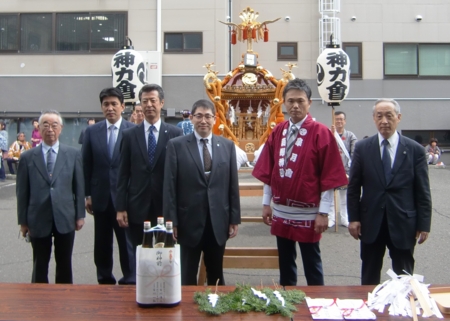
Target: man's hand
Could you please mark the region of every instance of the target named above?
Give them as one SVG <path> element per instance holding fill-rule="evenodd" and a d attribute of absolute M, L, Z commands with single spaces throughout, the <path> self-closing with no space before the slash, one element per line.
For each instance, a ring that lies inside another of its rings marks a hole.
<path fill-rule="evenodd" d="M 77 231 L 81 230 L 84 224 L 84 218 L 80 219 L 79 218 L 76 222 L 75 230 Z"/>
<path fill-rule="evenodd" d="M 173 227 L 173 238 L 176 242 L 178 237 L 177 232 L 177 227 Z"/>
<path fill-rule="evenodd" d="M 358 221 L 354 221 L 356 222 L 350 222 L 348 228 L 349 232 L 354 238 L 354 239 L 358 240 L 361 235 L 361 223 Z"/>
<path fill-rule="evenodd" d="M 20 230 L 23 237 L 25 238 L 28 231 L 29 236 L 30 235 L 31 237 L 31 232 L 30 234 L 29 229 L 27 225 L 23 224 L 20 226 Z"/>
<path fill-rule="evenodd" d="M 427 232 L 417 231 L 416 234 L 416 240 L 418 240 L 418 244 L 422 244 L 423 243 L 427 240 L 428 236 L 429 233 Z"/>
<path fill-rule="evenodd" d="M 320 234 L 326 231 L 328 227 L 328 216 L 324 215 L 322 215 L 318 213 L 316 216 L 315 223 L 315 227 L 314 229 L 315 233 Z"/>
<path fill-rule="evenodd" d="M 117 220 L 120 227 L 128 227 L 128 216 L 126 211 L 120 211 L 118 212 L 117 213 Z M 175 234 L 175 227 L 174 229 L 174 236 Z"/>
<path fill-rule="evenodd" d="M 88 213 L 92 215 L 93 214 L 92 207 L 92 201 L 91 197 L 87 197 L 85 200 L 85 208 Z"/>
<path fill-rule="evenodd" d="M 263 222 L 267 225 L 271 226 L 272 224 L 272 208 L 269 206 L 271 205 L 264 205 L 262 214 Z"/>
<path fill-rule="evenodd" d="M 238 231 L 238 225 L 236 224 L 230 224 L 229 227 L 229 238 L 233 238 L 237 235 Z"/>
<path fill-rule="evenodd" d="M 336 128 L 335 130 L 335 125 L 331 125 L 330 129 L 333 135 L 335 134 Z"/>

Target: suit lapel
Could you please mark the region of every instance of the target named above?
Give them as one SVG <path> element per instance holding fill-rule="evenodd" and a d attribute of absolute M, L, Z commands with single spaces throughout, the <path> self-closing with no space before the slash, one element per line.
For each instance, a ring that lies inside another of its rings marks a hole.
<path fill-rule="evenodd" d="M 150 168 L 146 143 L 145 136 L 146 135 L 145 131 L 144 122 L 140 123 L 142 124 L 137 125 L 134 131 L 139 148 L 141 151 L 144 161 L 147 165 L 148 168 Z"/>
<path fill-rule="evenodd" d="M 399 142 L 398 144 L 394 162 L 392 169 L 392 176 L 391 180 L 392 180 L 396 173 L 397 173 L 403 162 L 407 156 L 407 149 L 405 141 L 401 135 L 399 133 Z"/>
<path fill-rule="evenodd" d="M 122 138 L 122 131 L 127 128 L 126 124 L 124 119 L 122 119 L 121 125 L 119 129 L 118 130 L 118 136 L 117 136 L 115 145 L 113 155 L 111 162 L 112 163 L 116 160 L 119 155 L 120 151 L 120 145 Z"/>
<path fill-rule="evenodd" d="M 166 148 L 168 140 L 169 140 L 168 126 L 164 123 L 161 121 L 160 129 L 159 134 L 157 145 L 156 144 L 155 157 L 153 163 L 153 167 L 156 164 L 164 148 Z"/>
<path fill-rule="evenodd" d="M 95 134 L 96 134 L 98 142 L 98 147 L 99 145 L 101 151 L 104 155 L 105 158 L 109 160 L 109 155 L 107 143 L 107 131 L 106 120 L 105 120 L 101 122 L 100 123 Z"/>
<path fill-rule="evenodd" d="M 53 172 L 51 181 L 55 181 L 57 177 L 61 171 L 64 165 L 67 161 L 67 154 L 66 156 L 67 150 L 65 146 L 60 144 L 59 147 L 58 153 L 56 159 Z"/>
<path fill-rule="evenodd" d="M 372 140 L 369 149 L 370 147 L 370 153 L 373 165 L 373 168 L 375 168 L 377 175 L 380 180 L 381 185 L 386 185 L 384 171 L 382 164 L 381 157 L 379 142 L 378 138 L 378 134 L 377 134 L 373 136 L 372 135 Z"/>
<path fill-rule="evenodd" d="M 205 181 L 206 183 L 206 179 L 204 173 L 204 168 L 200 157 L 199 150 L 196 137 L 195 137 L 194 133 L 193 133 L 189 135 L 189 139 L 187 141 L 187 147 L 201 175 Z M 213 163 L 214 165 L 214 160 Z"/>
<path fill-rule="evenodd" d="M 223 152 L 223 144 L 221 144 L 221 140 L 218 136 L 212 135 L 211 143 L 212 151 L 212 165 L 210 177 L 210 182 L 212 178 L 212 177 L 215 173 L 218 165 L 224 157 Z"/>
<path fill-rule="evenodd" d="M 46 167 L 45 163 L 42 149 L 42 145 L 40 145 L 40 146 L 34 149 L 34 156 L 33 158 L 35 165 L 39 172 L 42 176 L 46 180 L 50 183 L 50 178 L 48 173 Z"/>

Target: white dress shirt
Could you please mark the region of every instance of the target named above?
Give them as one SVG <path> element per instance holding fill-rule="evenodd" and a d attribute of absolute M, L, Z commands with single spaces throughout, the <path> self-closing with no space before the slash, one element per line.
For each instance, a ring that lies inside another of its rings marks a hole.
<path fill-rule="evenodd" d="M 399 141 L 399 135 L 397 131 L 395 131 L 395 132 L 391 137 L 387 139 L 389 142 L 389 146 L 388 144 L 387 149 L 389 152 L 391 160 L 391 169 L 395 161 L 395 157 Z M 381 160 L 383 156 L 384 145 L 382 145 L 382 141 L 383 142 L 385 138 L 379 133 L 378 134 L 379 141 Z"/>

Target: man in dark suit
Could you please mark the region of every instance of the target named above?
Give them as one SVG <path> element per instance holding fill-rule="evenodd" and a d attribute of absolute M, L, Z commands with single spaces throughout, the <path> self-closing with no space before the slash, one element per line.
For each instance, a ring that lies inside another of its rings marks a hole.
<path fill-rule="evenodd" d="M 235 146 L 233 142 L 222 137 L 212 135 L 212 130 L 215 120 L 215 107 L 209 100 L 199 100 L 193 106 L 190 118 L 194 126 L 194 133 L 172 140 L 167 144 L 166 165 L 164 176 L 164 216 L 166 220 L 173 221 L 173 235 L 179 241 L 181 248 L 181 279 L 183 285 L 197 285 L 196 278 L 201 254 L 203 250 L 208 284 L 213 286 L 219 279 L 219 285 L 224 285 L 223 266 L 223 257 L 227 239 L 237 235 L 240 218 L 240 206 L 238 178 Z"/>
<path fill-rule="evenodd" d="M 112 273 L 113 267 L 113 236 L 115 232 L 119 250 L 120 263 L 123 276 L 117 283 L 122 284 L 135 284 L 135 256 L 127 229 L 120 228 L 115 216 L 117 212 L 115 206 L 117 179 L 118 169 L 121 156 L 120 151 L 120 146 L 123 130 L 135 126 L 120 116 L 124 108 L 124 98 L 119 88 L 106 88 L 101 91 L 100 96 L 101 108 L 106 120 L 85 128 L 84 138 L 82 150 L 85 184 L 85 192 L 86 198 L 85 205 L 87 212 L 94 215 L 95 232 L 94 245 L 94 260 L 97 270 L 98 284 L 116 284 L 116 279 Z"/>
<path fill-rule="evenodd" d="M 21 156 L 16 179 L 16 188 L 18 221 L 23 236 L 29 235 L 33 250 L 33 262 L 32 283 L 48 283 L 48 265 L 50 260 L 52 247 L 52 236 L 55 246 L 56 274 L 55 283 L 73 283 L 72 272 L 72 253 L 75 235 L 75 230 L 80 230 L 84 223 L 85 212 L 84 207 L 84 183 L 81 156 L 80 152 L 74 148 L 60 144 L 58 138 L 62 129 L 62 120 L 60 114 L 56 111 L 44 111 L 39 120 L 39 130 L 43 140 L 41 145 L 25 152 Z"/>
<path fill-rule="evenodd" d="M 134 248 L 142 243 L 143 233 L 143 221 L 151 221 L 152 226 L 156 225 L 158 216 L 162 216 L 162 194 L 166 148 L 167 142 L 172 138 L 183 135 L 182 130 L 172 125 L 162 122 L 160 117 L 164 102 L 164 93 L 162 88 L 154 83 L 143 86 L 139 94 L 139 99 L 144 112 L 145 119 L 142 123 L 130 129 L 124 131 L 121 146 L 121 158 L 119 168 L 116 205 L 118 222 L 121 227 L 129 227 L 132 241 Z"/>
<path fill-rule="evenodd" d="M 350 178 L 347 196 L 348 200 L 349 232 L 356 239 L 360 239 L 361 243 L 362 276 L 360 282 L 364 285 L 380 284 L 380 275 L 386 246 L 388 248 L 394 272 L 398 274 L 413 273 L 414 267 L 414 259 L 413 255 L 416 242 L 420 244 L 427 239 L 431 223 L 431 200 L 428 170 L 424 148 L 414 141 L 399 134 L 396 129 L 401 118 L 400 107 L 394 99 L 379 99 L 373 109 L 373 118 L 378 130 L 378 134 L 358 142 L 356 146 L 350 171 Z"/>

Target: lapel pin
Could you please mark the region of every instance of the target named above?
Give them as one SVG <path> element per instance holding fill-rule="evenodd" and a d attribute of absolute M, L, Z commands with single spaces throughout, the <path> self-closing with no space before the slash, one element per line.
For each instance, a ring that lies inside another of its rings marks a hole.
<path fill-rule="evenodd" d="M 404 152 L 402 153 L 406 155 L 406 151 L 402 151 Z"/>
<path fill-rule="evenodd" d="M 167 133 L 167 130 L 165 130 L 165 133 Z"/>
<path fill-rule="evenodd" d="M 221 145 L 218 143 L 217 146 L 218 147 Z"/>

